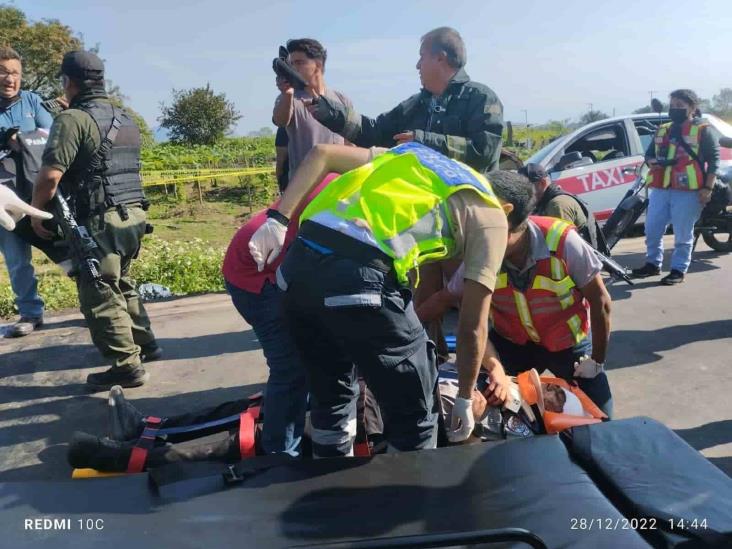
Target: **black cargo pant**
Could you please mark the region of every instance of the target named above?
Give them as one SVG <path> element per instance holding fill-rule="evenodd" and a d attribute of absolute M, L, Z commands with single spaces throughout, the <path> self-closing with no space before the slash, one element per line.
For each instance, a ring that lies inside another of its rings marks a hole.
<path fill-rule="evenodd" d="M 284 316 L 296 343 L 309 378 L 311 394 L 311 415 L 313 452 L 316 457 L 351 455 L 356 428 L 358 385 L 356 366 L 376 398 L 383 417 L 385 439 L 392 449 L 403 451 L 435 447 L 436 440 L 437 403 L 433 397 L 437 380 L 434 349 L 416 316 L 408 289 L 398 284 L 388 258 L 377 249 L 311 222 L 305 222 L 298 238 L 290 248 L 278 272 L 278 283 L 285 292 Z"/>
<path fill-rule="evenodd" d="M 169 434 L 165 437 L 166 444 L 154 447 L 148 454 L 146 461 L 146 468 L 156 467 L 171 463 L 185 461 L 217 461 L 232 462 L 240 459 L 239 436 L 239 421 L 234 421 L 221 433 L 221 427 L 206 427 L 207 423 L 226 418 L 247 411 L 251 401 L 247 398 L 223 403 L 217 406 L 164 418 L 162 428 L 167 429 L 178 427 L 198 427 L 181 433 Z M 199 442 L 201 437 L 209 437 Z"/>

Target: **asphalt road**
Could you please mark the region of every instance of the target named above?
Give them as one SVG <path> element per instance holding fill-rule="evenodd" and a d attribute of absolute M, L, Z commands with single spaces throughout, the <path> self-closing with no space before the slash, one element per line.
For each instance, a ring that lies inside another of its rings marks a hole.
<path fill-rule="evenodd" d="M 685 284 L 674 287 L 659 286 L 656 279 L 646 279 L 631 287 L 621 283 L 610 287 L 614 299 L 612 340 L 608 364 L 610 381 L 614 396 L 616 417 L 647 415 L 665 423 L 732 477 L 732 255 L 720 256 L 700 244 Z M 49 316 L 44 329 L 21 340 L 0 339 L 0 481 L 68 478 L 70 469 L 65 460 L 66 444 L 74 430 L 81 430 L 100 435 L 106 434 L 106 393 L 89 393 L 84 383 L 86 375 L 105 366 L 89 339 L 80 314 L 72 313 Z M 227 295 L 207 295 L 148 305 L 155 331 L 165 352 L 165 359 L 148 365 L 152 380 L 141 388 L 126 390 L 127 396 L 145 413 L 167 415 L 236 398 L 260 389 L 266 377 L 266 366 L 255 335 L 234 310 Z M 615 255 L 625 265 L 636 266 L 643 262 L 643 239 L 636 238 L 620 242 Z"/>

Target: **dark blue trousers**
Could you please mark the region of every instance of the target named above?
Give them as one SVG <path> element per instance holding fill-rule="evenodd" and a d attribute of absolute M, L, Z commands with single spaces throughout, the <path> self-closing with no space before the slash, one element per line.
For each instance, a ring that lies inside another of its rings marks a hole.
<path fill-rule="evenodd" d="M 356 431 L 356 410 L 358 391 L 356 367 L 379 402 L 384 422 L 384 437 L 391 448 L 401 451 L 414 450 L 434 447 L 436 441 L 437 405 L 434 396 L 437 380 L 434 349 L 415 313 L 409 290 L 399 285 L 389 267 L 381 269 L 336 252 L 326 246 L 303 237 L 302 233 L 290 248 L 278 274 L 278 283 L 285 292 L 284 303 L 285 316 L 307 372 L 311 394 L 311 413 L 313 453 L 320 457 L 350 455 Z"/>

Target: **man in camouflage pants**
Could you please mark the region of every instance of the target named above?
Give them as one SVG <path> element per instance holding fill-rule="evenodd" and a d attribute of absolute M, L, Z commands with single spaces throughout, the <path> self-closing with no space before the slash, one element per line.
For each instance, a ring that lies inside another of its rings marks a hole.
<path fill-rule="evenodd" d="M 498 168 L 503 128 L 503 106 L 495 93 L 485 85 L 471 81 L 463 68 L 467 60 L 464 42 L 458 32 L 448 27 L 441 27 L 431 31 L 422 37 L 419 60 L 417 64 L 423 89 L 402 102 L 393 109 L 373 119 L 360 115 L 352 109 L 330 97 L 319 96 L 308 109 L 318 121 L 332 131 L 340 134 L 347 140 L 360 147 L 382 146 L 391 147 L 409 141 L 417 141 L 451 158 L 464 162 L 479 171 L 491 171 Z"/>
<path fill-rule="evenodd" d="M 65 94 L 71 106 L 57 116 L 53 123 L 34 191 L 32 204 L 42 210 L 53 197 L 59 184 L 70 202 L 77 222 L 87 228 L 99 248 L 101 281 L 91 280 L 81 272 L 76 277 L 81 310 L 87 321 L 93 342 L 104 356 L 112 361 L 112 367 L 104 372 L 89 374 L 87 383 L 100 390 L 116 385 L 135 387 L 144 384 L 149 377 L 142 365 L 142 360 L 155 360 L 161 355 L 143 305 L 129 276 L 129 265 L 139 252 L 141 240 L 146 231 L 145 197 L 142 191 L 140 173 L 140 133 L 134 122 L 125 112 L 110 102 L 104 89 L 104 69 L 102 61 L 92 52 L 76 51 L 64 55 L 61 70 Z M 33 229 L 41 238 L 52 238 L 53 234 L 42 225 L 40 220 L 32 220 Z"/>

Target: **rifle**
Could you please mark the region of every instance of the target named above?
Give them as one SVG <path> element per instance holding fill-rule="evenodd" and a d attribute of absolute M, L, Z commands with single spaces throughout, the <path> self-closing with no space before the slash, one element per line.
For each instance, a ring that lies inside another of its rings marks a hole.
<path fill-rule="evenodd" d="M 622 280 L 630 285 L 634 285 L 634 284 L 628 273 L 628 270 L 622 266 L 613 259 L 597 250 L 593 248 L 593 251 L 598 258 L 602 262 L 603 268 L 612 278 L 614 280 Z"/>
<path fill-rule="evenodd" d="M 97 284 L 101 282 L 100 263 L 101 252 L 98 245 L 85 226 L 79 225 L 73 216 L 67 202 L 58 190 L 49 203 L 50 210 L 54 215 L 63 236 L 64 244 L 69 250 L 72 266 L 69 276 L 79 276 L 81 280 L 85 280 Z"/>
<path fill-rule="evenodd" d="M 279 56 L 273 60 L 273 69 L 277 76 L 285 80 L 295 89 L 301 91 L 305 89 L 307 85 L 307 83 L 288 62 L 287 59 L 288 54 L 287 49 L 280 45 L 279 52 Z"/>
<path fill-rule="evenodd" d="M 72 267 L 69 276 L 79 276 L 84 280 L 97 284 L 101 281 L 100 266 L 101 252 L 96 242 L 84 225 L 80 226 L 73 216 L 68 204 L 59 189 L 46 207 L 54 216 L 54 221 L 58 224 L 63 240 L 51 243 L 38 238 L 29 226 L 25 226 L 25 234 L 16 231 L 18 235 L 43 251 L 56 263 L 62 263 L 66 256 L 58 248 L 67 248 Z M 36 166 L 40 168 L 40 160 L 46 141 L 47 134 L 39 131 L 24 133 L 12 129 L 4 132 L 7 137 L 16 132 L 18 136 L 18 140 L 21 146 L 21 155 L 35 161 Z M 24 173 L 26 179 L 30 175 L 35 178 L 32 174 Z M 0 150 L 0 159 L 3 155 Z"/>

